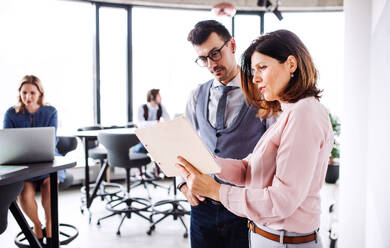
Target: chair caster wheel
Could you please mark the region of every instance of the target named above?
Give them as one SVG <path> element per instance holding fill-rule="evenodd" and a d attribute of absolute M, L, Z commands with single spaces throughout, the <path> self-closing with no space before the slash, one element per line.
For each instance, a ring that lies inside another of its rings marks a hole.
<path fill-rule="evenodd" d="M 80 210 L 81 214 L 84 214 L 84 211 L 81 207 Z"/>
<path fill-rule="evenodd" d="M 184 233 L 183 236 L 185 238 L 189 237 L 188 236 L 188 233 Z"/>
<path fill-rule="evenodd" d="M 116 235 L 118 236 L 122 236 L 121 235 L 120 231 L 117 231 Z"/>
<path fill-rule="evenodd" d="M 97 223 L 98 228 L 99 227 L 100 227 L 101 224 L 99 220 Z"/>
<path fill-rule="evenodd" d="M 152 230 L 149 230 L 145 233 L 148 233 L 146 234 L 150 236 L 152 234 Z"/>
<path fill-rule="evenodd" d="M 155 225 L 152 225 L 150 228 L 151 231 L 155 230 Z"/>

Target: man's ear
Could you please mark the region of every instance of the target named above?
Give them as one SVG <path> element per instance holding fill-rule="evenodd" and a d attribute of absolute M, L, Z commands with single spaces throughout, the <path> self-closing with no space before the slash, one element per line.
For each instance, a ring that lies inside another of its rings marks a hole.
<path fill-rule="evenodd" d="M 236 50 L 236 43 L 233 37 L 232 37 L 230 41 L 232 52 L 234 54 Z"/>
<path fill-rule="evenodd" d="M 289 55 L 291 56 L 288 56 L 287 60 L 286 60 L 288 68 L 290 73 L 294 73 L 296 71 L 297 67 L 297 60 L 293 55 Z"/>

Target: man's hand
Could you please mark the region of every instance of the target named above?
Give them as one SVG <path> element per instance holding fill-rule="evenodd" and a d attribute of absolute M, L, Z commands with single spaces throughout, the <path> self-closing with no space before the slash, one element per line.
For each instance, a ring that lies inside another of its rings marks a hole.
<path fill-rule="evenodd" d="M 205 199 L 204 197 L 197 195 L 194 194 L 189 191 L 188 188 L 187 184 L 183 184 L 185 185 L 181 186 L 180 190 L 184 195 L 191 206 L 197 206 L 199 203 L 199 201 L 204 201 Z"/>

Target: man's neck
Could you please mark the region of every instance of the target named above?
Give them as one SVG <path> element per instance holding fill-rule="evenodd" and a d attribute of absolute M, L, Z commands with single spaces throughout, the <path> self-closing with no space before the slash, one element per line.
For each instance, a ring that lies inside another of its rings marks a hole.
<path fill-rule="evenodd" d="M 234 70 L 233 70 L 231 74 L 228 78 L 227 80 L 220 81 L 222 84 L 226 86 L 229 83 L 236 77 L 240 70 L 238 66 L 236 66 Z"/>

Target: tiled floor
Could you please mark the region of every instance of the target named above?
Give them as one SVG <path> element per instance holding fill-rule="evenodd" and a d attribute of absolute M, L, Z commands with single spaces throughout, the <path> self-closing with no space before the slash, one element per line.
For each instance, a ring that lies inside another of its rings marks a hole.
<path fill-rule="evenodd" d="M 150 226 L 147 221 L 135 215 L 130 219 L 126 219 L 122 225 L 120 238 L 116 234 L 116 230 L 121 218 L 115 216 L 103 221 L 99 228 L 96 224 L 96 220 L 100 217 L 104 216 L 108 213 L 103 202 L 96 198 L 91 207 L 92 219 L 92 223 L 88 224 L 88 213 L 81 214 L 80 209 L 80 196 L 79 187 L 75 186 L 67 190 L 60 192 L 59 201 L 60 214 L 59 218 L 61 223 L 68 223 L 77 226 L 80 234 L 73 242 L 63 247 L 75 248 L 94 247 L 92 248 L 107 247 L 114 247 L 118 248 L 127 247 L 137 248 L 146 247 L 151 248 L 156 247 L 172 247 L 179 248 L 190 247 L 189 242 L 189 238 L 183 238 L 184 229 L 180 221 L 169 218 L 157 225 L 156 229 L 151 236 L 146 234 Z M 333 203 L 337 192 L 337 186 L 326 184 L 321 192 L 323 200 L 322 205 L 323 213 L 321 219 L 321 235 L 324 247 L 328 247 L 328 239 L 329 219 L 328 209 L 330 204 Z M 8 218 L 9 223 L 8 228 L 0 237 L 0 248 L 16 247 L 14 244 L 14 238 L 20 230 L 10 212 Z M 150 192 L 154 200 L 163 199 L 168 197 L 166 190 L 151 188 Z M 140 197 L 146 195 L 145 191 L 141 186 L 132 191 L 132 195 Z M 190 217 L 186 216 L 185 221 L 188 225 Z M 44 220 L 42 208 L 40 209 L 40 215 Z"/>

